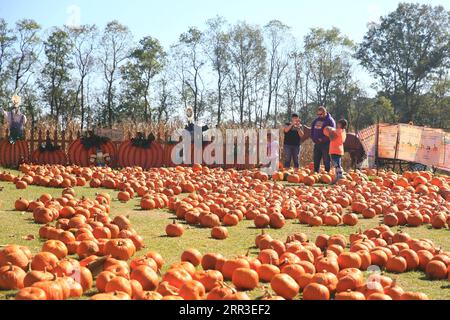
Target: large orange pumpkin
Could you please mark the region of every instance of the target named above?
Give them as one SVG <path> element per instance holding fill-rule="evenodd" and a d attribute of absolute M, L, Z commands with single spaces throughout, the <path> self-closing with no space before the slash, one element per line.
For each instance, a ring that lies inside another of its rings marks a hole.
<path fill-rule="evenodd" d="M 94 147 L 86 148 L 83 143 L 83 138 L 78 138 L 69 145 L 68 152 L 69 163 L 84 167 L 88 167 L 91 165 L 90 158 L 93 155 L 97 154 L 97 149 Z M 111 141 L 107 140 L 98 146 L 104 154 L 109 154 L 111 160 L 109 165 L 114 165 L 115 163 L 117 153 L 115 145 Z"/>
<path fill-rule="evenodd" d="M 12 144 L 6 139 L 2 139 L 4 140 L 0 140 L 0 166 L 7 167 L 18 167 L 22 163 L 27 161 L 29 156 L 28 142 L 24 140 L 18 140 Z"/>

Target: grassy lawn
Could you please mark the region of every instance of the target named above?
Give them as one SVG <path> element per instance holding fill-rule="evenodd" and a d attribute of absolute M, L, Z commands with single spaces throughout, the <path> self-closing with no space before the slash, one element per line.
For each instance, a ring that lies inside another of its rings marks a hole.
<path fill-rule="evenodd" d="M 182 251 L 188 248 L 197 248 L 201 253 L 217 252 L 229 257 L 246 253 L 249 248 L 251 254 L 256 254 L 257 250 L 254 246 L 255 236 L 259 234 L 260 230 L 254 229 L 252 221 L 244 221 L 235 227 L 229 228 L 229 238 L 224 241 L 210 239 L 210 230 L 193 227 L 188 227 L 182 238 L 169 238 L 165 236 L 165 227 L 175 216 L 166 210 L 142 211 L 139 206 L 139 199 L 137 198 L 126 204 L 121 203 L 116 200 L 112 201 L 111 216 L 120 214 L 129 215 L 132 225 L 145 240 L 146 247 L 136 255 L 143 254 L 150 249 L 160 252 L 166 260 L 166 268 L 171 264 L 179 261 Z M 31 199 L 37 198 L 43 193 L 49 193 L 55 196 L 59 196 L 62 189 L 53 189 L 33 186 L 29 186 L 26 190 L 16 190 L 14 185 L 10 183 L 0 182 L 0 187 L 4 187 L 0 194 L 0 245 L 13 244 L 27 245 L 34 252 L 39 252 L 43 242 L 38 237 L 39 226 L 33 222 L 31 213 L 12 211 L 14 201 L 20 197 Z M 329 235 L 338 234 L 350 235 L 360 228 L 365 229 L 376 226 L 380 223 L 379 219 L 361 220 L 356 227 L 321 227 L 313 228 L 301 225 L 292 221 L 288 221 L 283 229 L 266 231 L 275 239 L 285 240 L 287 235 L 297 232 L 305 232 L 313 242 L 317 235 L 324 233 Z M 450 300 L 450 283 L 446 281 L 428 281 L 422 272 L 411 272 L 398 275 L 392 275 L 406 291 L 420 291 L 426 293 L 431 299 L 443 299 Z M 414 238 L 428 238 L 433 240 L 435 244 L 450 252 L 450 230 L 432 230 L 426 227 L 404 229 Z M 85 196 L 93 198 L 98 189 L 83 187 L 75 189 L 78 197 Z M 10 298 L 15 292 L 0 292 L 0 299 Z M 257 297 L 265 290 L 261 288 L 251 293 L 251 297 Z M 22 239 L 28 235 L 34 235 L 36 239 L 30 240 Z M 111 194 L 113 199 L 116 199 L 116 191 L 106 190 Z"/>

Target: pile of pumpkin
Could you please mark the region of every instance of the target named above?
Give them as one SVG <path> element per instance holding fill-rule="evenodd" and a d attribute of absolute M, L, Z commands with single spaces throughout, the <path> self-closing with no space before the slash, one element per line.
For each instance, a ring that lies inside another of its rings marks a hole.
<path fill-rule="evenodd" d="M 270 235 L 263 233 L 255 238 L 255 244 L 260 250 L 257 257 L 252 257 L 247 254 L 228 259 L 218 253 L 209 253 L 202 255 L 197 249 L 188 249 L 182 253 L 180 262 L 171 264 L 163 274 L 164 258 L 158 253 L 153 251 L 127 262 L 131 257 L 127 255 L 115 256 L 109 255 L 101 257 L 94 255 L 79 256 L 79 260 L 67 257 L 68 250 L 62 242 L 55 240 L 45 242 L 40 253 L 33 256 L 27 247 L 11 245 L 0 251 L 0 288 L 9 290 L 19 289 L 15 299 L 30 300 L 56 300 L 80 297 L 89 291 L 93 300 L 181 300 L 250 300 L 249 292 L 258 289 L 264 293 L 257 299 L 270 300 L 295 299 L 300 297 L 305 300 L 424 300 L 428 298 L 424 293 L 405 291 L 391 278 L 379 272 L 372 272 L 366 277 L 364 272 L 374 266 L 397 272 L 408 270 L 424 270 L 430 279 L 442 279 L 448 276 L 450 253 L 439 251 L 430 240 L 413 239 L 403 232 L 394 233 L 386 225 L 350 235 L 349 243 L 343 235 L 319 235 L 314 243 L 309 241 L 304 233 L 290 235 L 285 242 L 272 239 Z M 391 270 L 391 265 L 404 264 L 407 269 Z M 94 278 L 96 291 L 90 291 L 94 286 Z"/>
<path fill-rule="evenodd" d="M 396 281 L 380 273 L 371 274 L 365 281 L 363 271 L 378 269 L 387 271 L 391 273 L 401 273 L 413 270 L 423 270 L 429 279 L 450 279 L 450 252 L 445 252 L 435 247 L 432 241 L 425 239 L 414 239 L 404 232 L 394 233 L 385 225 L 350 235 L 349 243 L 343 235 L 330 236 L 326 235 L 317 236 L 315 243 L 309 242 L 306 235 L 302 233 L 295 234 L 288 237 L 286 242 L 272 239 L 270 235 L 263 233 L 255 238 L 255 242 L 260 251 L 257 259 L 262 263 L 256 270 L 261 281 L 272 282 L 277 275 L 284 274 L 290 275 L 291 279 L 284 276 L 293 298 L 299 291 L 303 292 L 303 299 L 327 300 L 334 296 L 335 300 L 398 300 L 427 299 L 426 294 L 415 292 L 406 292 L 397 285 Z M 272 286 L 276 293 L 286 297 Z M 349 247 L 348 251 L 344 250 Z"/>
<path fill-rule="evenodd" d="M 18 199 L 15 203 L 15 209 L 21 211 L 29 211 L 33 213 L 34 221 L 40 224 L 46 224 L 39 229 L 39 236 L 44 239 L 49 239 L 65 246 L 68 254 L 76 254 L 81 258 L 94 254 L 99 255 L 110 254 L 114 257 L 123 254 L 129 258 L 138 250 L 143 247 L 143 238 L 132 227 L 128 218 L 122 215 L 116 215 L 113 220 L 109 215 L 111 199 L 109 193 L 99 193 L 94 200 L 86 198 L 76 199 L 74 189 L 67 188 L 62 191 L 62 196 L 54 199 L 50 194 L 44 194 L 37 200 L 30 202 L 24 199 Z M 119 248 L 126 249 L 126 253 L 118 253 L 114 252 Z M 49 223 L 56 221 L 54 227 Z"/>
<path fill-rule="evenodd" d="M 188 224 L 214 228 L 214 234 L 220 239 L 226 238 L 227 231 L 224 227 L 236 225 L 244 219 L 253 220 L 256 228 L 282 228 L 288 219 L 298 219 L 300 223 L 312 226 L 321 226 L 356 225 L 361 217 L 367 219 L 382 217 L 386 225 L 393 226 L 407 225 L 414 227 L 429 223 L 435 228 L 446 228 L 450 221 L 450 202 L 448 201 L 449 177 L 437 177 L 428 172 L 406 173 L 399 175 L 392 172 L 379 171 L 377 176 L 370 181 L 369 176 L 377 173 L 370 170 L 351 172 L 334 187 L 318 187 L 286 185 L 270 181 L 268 175 L 256 170 L 237 171 L 233 169 L 225 170 L 219 168 L 211 169 L 197 164 L 190 167 L 160 168 L 145 171 L 138 167 L 115 170 L 107 168 L 88 168 L 53 166 L 49 167 L 22 165 L 21 169 L 26 175 L 20 178 L 5 174 L 3 178 L 16 180 L 16 185 L 34 183 L 27 180 L 41 181 L 46 173 L 53 177 L 49 181 L 59 181 L 59 186 L 76 184 L 83 185 L 89 181 L 89 186 L 118 190 L 118 200 L 126 202 L 136 196 L 141 197 L 140 205 L 143 210 L 158 209 L 168 207 L 177 214 L 177 218 L 186 220 Z M 311 174 L 310 169 L 301 169 L 296 173 L 288 171 L 292 174 L 313 176 L 317 178 L 325 175 Z M 172 236 L 182 235 L 181 225 L 168 226 Z M 183 200 L 178 200 L 180 193 L 192 194 Z"/>
<path fill-rule="evenodd" d="M 450 223 L 450 203 L 444 199 L 439 193 L 419 194 L 406 188 L 385 186 L 376 179 L 372 182 L 362 173 L 354 173 L 352 180 L 342 180 L 334 188 L 322 187 L 288 186 L 254 178 L 255 173 L 242 172 L 238 175 L 231 175 L 226 177 L 226 181 L 223 185 L 212 190 L 200 188 L 196 192 L 181 200 L 173 197 L 169 198 L 169 209 L 175 213 L 177 218 L 184 220 L 191 225 L 199 225 L 203 227 L 216 228 L 220 226 L 234 226 L 244 219 L 253 220 L 256 228 L 282 228 L 288 220 L 298 219 L 300 223 L 312 226 L 333 226 L 344 225 L 355 226 L 361 217 L 365 219 L 370 219 L 381 217 L 388 226 L 401 226 L 406 225 L 414 227 L 424 224 L 431 224 L 433 228 L 445 228 Z M 432 177 L 429 183 L 433 185 L 446 185 L 444 178 Z M 172 227 L 180 230 L 180 225 Z M 402 180 L 403 176 L 396 179 Z M 425 179 L 421 175 L 420 180 Z"/>
<path fill-rule="evenodd" d="M 21 164 L 19 170 L 24 174 L 20 176 L 16 176 L 6 172 L 0 173 L 0 181 L 11 182 L 15 184 L 17 189 L 26 189 L 29 185 L 33 185 L 56 188 L 65 188 L 79 186 L 85 186 L 91 179 L 110 171 L 112 170 L 108 168 L 83 168 L 75 166 L 49 165 L 35 165 Z"/>

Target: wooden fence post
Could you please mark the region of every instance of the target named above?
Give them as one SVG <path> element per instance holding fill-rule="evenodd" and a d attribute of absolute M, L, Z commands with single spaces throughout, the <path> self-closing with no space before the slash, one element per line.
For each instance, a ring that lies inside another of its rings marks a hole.
<path fill-rule="evenodd" d="M 38 131 L 37 141 L 37 145 L 40 147 L 42 144 L 42 131 L 40 128 Z"/>
<path fill-rule="evenodd" d="M 62 130 L 61 133 L 61 151 L 62 149 L 65 153 L 66 151 L 66 145 L 65 134 L 65 130 Z"/>
<path fill-rule="evenodd" d="M 377 122 L 376 127 L 376 134 L 375 151 L 375 162 L 377 169 L 377 177 L 379 173 L 379 161 L 378 156 L 379 138 L 379 122 Z"/>
<path fill-rule="evenodd" d="M 29 149 L 29 158 L 32 162 L 33 161 L 32 156 L 32 154 L 34 150 L 34 145 L 35 139 L 34 141 L 35 130 L 34 126 L 32 126 L 30 132 Z"/>
<path fill-rule="evenodd" d="M 54 129 L 53 136 L 53 145 L 56 146 L 58 145 L 58 133 L 57 129 Z"/>
<path fill-rule="evenodd" d="M 401 126 L 397 125 L 397 133 L 395 149 L 394 158 L 394 164 L 393 168 L 395 172 L 396 164 L 397 166 L 398 151 L 400 139 L 400 127 Z M 398 164 L 399 168 L 399 169 L 400 174 L 402 170 L 401 165 L 399 160 Z"/>

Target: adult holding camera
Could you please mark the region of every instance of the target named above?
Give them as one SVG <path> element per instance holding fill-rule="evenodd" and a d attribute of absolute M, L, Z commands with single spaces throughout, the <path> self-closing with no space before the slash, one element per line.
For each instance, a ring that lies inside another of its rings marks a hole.
<path fill-rule="evenodd" d="M 291 168 L 291 162 L 295 163 L 294 164 L 294 168 L 299 169 L 299 155 L 300 151 L 301 139 L 304 135 L 304 131 L 302 129 L 302 125 L 299 116 L 296 114 L 292 114 L 290 123 L 286 123 L 284 129 L 284 168 Z"/>
<path fill-rule="evenodd" d="M 336 128 L 336 123 L 330 113 L 328 113 L 326 107 L 320 106 L 317 111 L 317 118 L 313 122 L 311 128 L 311 137 L 314 143 L 314 171 L 319 174 L 320 170 L 320 165 L 322 160 L 323 160 L 326 172 L 330 172 L 331 166 L 331 160 L 329 154 L 330 143 L 330 139 L 324 133 L 324 129 L 327 127 Z"/>

